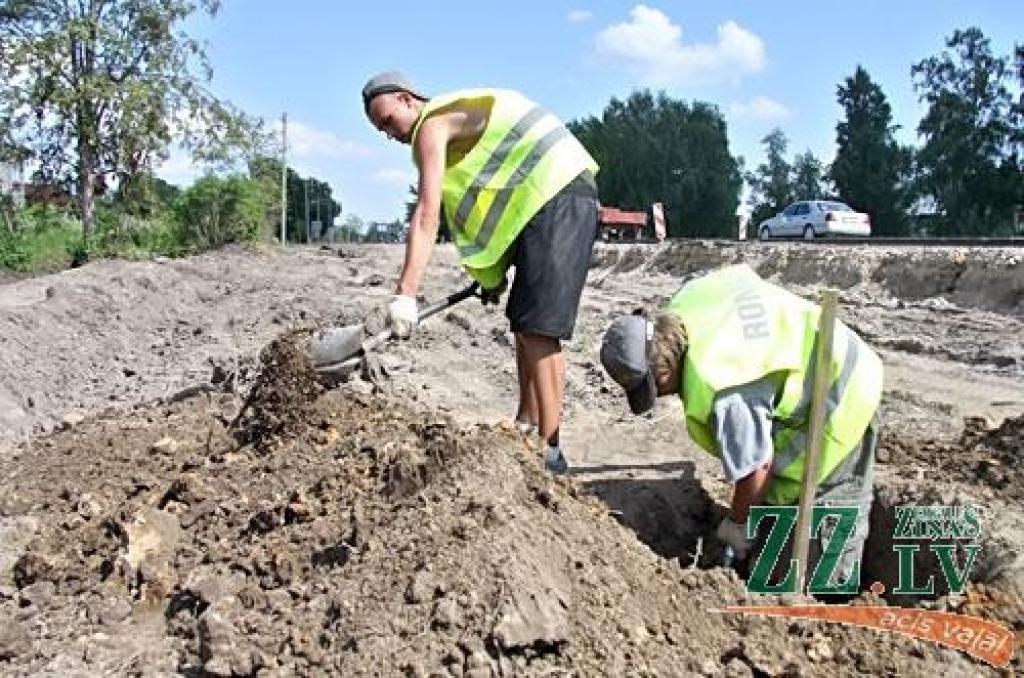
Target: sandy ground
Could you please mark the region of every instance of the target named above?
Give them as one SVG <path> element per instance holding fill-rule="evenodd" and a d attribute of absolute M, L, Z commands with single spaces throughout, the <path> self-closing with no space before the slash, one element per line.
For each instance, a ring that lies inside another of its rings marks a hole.
<path fill-rule="evenodd" d="M 1022 618 L 1020 415 L 1024 407 L 1024 265 L 1021 251 L 851 249 L 749 244 L 740 246 L 602 247 L 596 254 L 575 337 L 567 345 L 569 370 L 563 443 L 573 469 L 568 481 L 553 482 L 538 471 L 535 451 L 506 427 L 515 405 L 514 361 L 503 313 L 471 301 L 428 322 L 411 340 L 390 345 L 380 356 L 386 375 L 376 386 L 358 379 L 324 394 L 315 387 L 276 390 L 241 423 L 247 438 L 226 430 L 261 367 L 256 354 L 283 331 L 362 319 L 388 300 L 402 249 L 384 246 L 279 252 L 230 249 L 180 261 L 96 262 L 78 270 L 0 285 L 0 552 L 0 612 L 17 620 L 0 638 L 0 673 L 72 675 L 210 672 L 215 674 L 468 675 L 722 675 L 933 673 L 974 676 L 985 668 L 956 653 L 869 632 L 827 626 L 709 617 L 694 625 L 693 610 L 720 607 L 743 598 L 742 582 L 719 567 L 711 533 L 728 495 L 716 462 L 687 441 L 678 403 L 664 398 L 648 417 L 632 418 L 596 359 L 601 333 L 614 314 L 663 302 L 687 273 L 740 260 L 807 297 L 825 283 L 842 289 L 841 317 L 881 350 L 887 369 L 875 525 L 885 525 L 897 503 L 973 503 L 982 507 L 987 532 L 971 596 L 915 602 L 997 618 L 1021 632 Z M 452 250 L 436 251 L 423 292 L 431 300 L 466 284 Z M 889 583 L 895 573 L 879 558 L 869 576 Z M 880 536 L 868 546 L 883 555 L 889 546 Z"/>

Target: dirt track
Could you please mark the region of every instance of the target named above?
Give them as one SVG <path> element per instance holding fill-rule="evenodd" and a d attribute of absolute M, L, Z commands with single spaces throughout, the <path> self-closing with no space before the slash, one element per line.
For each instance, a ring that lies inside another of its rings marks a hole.
<path fill-rule="evenodd" d="M 974 675 L 985 670 L 958 653 L 871 632 L 824 625 L 745 620 L 702 613 L 743 599 L 742 582 L 718 567 L 710 533 L 727 495 L 714 461 L 687 442 L 676 403 L 663 402 L 649 418 L 630 418 L 595 359 L 601 331 L 613 314 L 667 299 L 684 273 L 742 258 L 797 291 L 810 295 L 821 280 L 843 287 L 842 317 L 880 349 L 886 362 L 885 437 L 878 493 L 880 512 L 898 503 L 977 503 L 985 509 L 985 547 L 971 596 L 922 603 L 994 617 L 1017 628 L 1024 629 L 1021 494 L 1021 420 L 1024 403 L 1024 265 L 1019 252 L 895 252 L 754 245 L 737 248 L 603 248 L 597 255 L 571 351 L 564 444 L 574 470 L 570 481 L 555 483 L 540 473 L 534 450 L 502 425 L 512 412 L 515 385 L 511 347 L 501 314 L 470 301 L 385 353 L 383 387 L 356 380 L 281 418 L 281 403 L 304 401 L 318 389 L 282 389 L 243 423 L 253 443 L 241 447 L 225 430 L 258 370 L 257 351 L 285 330 L 363 317 L 390 294 L 401 252 L 393 246 L 281 253 L 229 250 L 187 260 L 143 263 L 101 262 L 61 274 L 0 286 L 0 425 L 4 426 L 0 525 L 0 615 L 16 620 L 0 637 L 0 672 L 96 675 L 100 672 L 162 674 L 204 668 L 212 673 L 407 675 L 595 675 L 938 673 Z M 430 299 L 464 284 L 451 251 L 436 252 L 425 292 Z M 880 566 L 870 575 L 887 582 L 893 571 Z M 608 506 L 620 512 L 625 528 L 606 515 Z"/>

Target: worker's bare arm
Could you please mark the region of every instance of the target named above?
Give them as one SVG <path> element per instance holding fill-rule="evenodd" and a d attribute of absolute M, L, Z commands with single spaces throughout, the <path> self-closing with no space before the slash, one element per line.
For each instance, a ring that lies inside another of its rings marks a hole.
<path fill-rule="evenodd" d="M 766 464 L 736 482 L 733 492 L 729 515 L 734 522 L 745 525 L 750 507 L 760 504 L 763 499 L 772 477 L 770 460 Z"/>
<path fill-rule="evenodd" d="M 486 118 L 471 110 L 454 109 L 428 117 L 422 124 L 416 138 L 414 149 L 420 171 L 418 183 L 418 199 L 410 223 L 404 262 L 396 293 L 411 296 L 417 293 L 427 263 L 430 257 L 440 221 L 441 199 L 441 187 L 447 156 L 450 150 L 469 141 L 475 143 L 486 124 Z"/>

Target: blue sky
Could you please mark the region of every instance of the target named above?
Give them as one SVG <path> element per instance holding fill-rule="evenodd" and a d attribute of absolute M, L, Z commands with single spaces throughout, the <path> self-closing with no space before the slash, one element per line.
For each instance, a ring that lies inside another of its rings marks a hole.
<path fill-rule="evenodd" d="M 386 140 L 364 118 L 359 93 L 366 79 L 380 70 L 403 69 L 429 95 L 477 85 L 516 88 L 566 119 L 599 114 L 612 96 L 624 97 L 637 88 L 663 89 L 672 97 L 718 104 L 728 123 L 731 152 L 744 157 L 748 169 L 763 161 L 759 140 L 776 125 L 789 136 L 791 155 L 809 149 L 827 163 L 834 157 L 835 126 L 841 111 L 835 99 L 836 85 L 860 64 L 883 89 L 890 102 L 904 143 L 916 142 L 914 129 L 922 114 L 909 73 L 911 64 L 942 50 L 944 38 L 958 28 L 977 26 L 991 39 L 997 54 L 1009 54 L 1015 41 L 1024 41 L 1024 2 L 1010 0 L 807 2 L 606 2 L 600 3 L 523 0 L 514 3 L 446 2 L 347 3 L 324 0 L 226 0 L 217 18 L 193 22 L 188 28 L 206 41 L 214 72 L 212 90 L 255 115 L 276 119 L 289 111 L 290 163 L 301 175 L 311 174 L 330 182 L 345 211 L 373 221 L 401 217 L 408 188 L 415 176 L 407 147 Z M 169 180 L 186 184 L 198 171 L 176 153 L 160 171 Z"/>

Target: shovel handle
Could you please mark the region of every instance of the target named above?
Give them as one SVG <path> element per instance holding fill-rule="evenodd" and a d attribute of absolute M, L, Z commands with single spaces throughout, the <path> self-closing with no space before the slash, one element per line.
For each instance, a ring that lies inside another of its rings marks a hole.
<path fill-rule="evenodd" d="M 476 295 L 480 284 L 475 282 L 461 290 L 449 295 L 444 299 L 433 304 L 425 307 L 419 311 L 417 325 L 421 324 L 426 319 L 466 299 Z M 392 334 L 391 328 L 387 328 L 363 342 L 363 354 L 367 353 L 379 346 L 391 338 Z"/>
<path fill-rule="evenodd" d="M 328 366 L 329 371 L 341 371 L 358 367 L 369 352 L 381 345 L 391 338 L 392 334 L 391 328 L 385 328 L 362 343 L 359 352 L 355 355 L 343 361 Z M 478 294 L 479 284 L 475 282 L 462 290 L 449 295 L 443 300 L 426 307 L 419 312 L 417 325 L 429 317 L 468 298 Z"/>
<path fill-rule="evenodd" d="M 418 312 L 418 324 L 437 313 L 450 307 L 470 297 L 477 295 L 479 287 L 479 283 L 475 282 L 461 290 L 451 294 L 443 300 L 427 306 Z"/>

